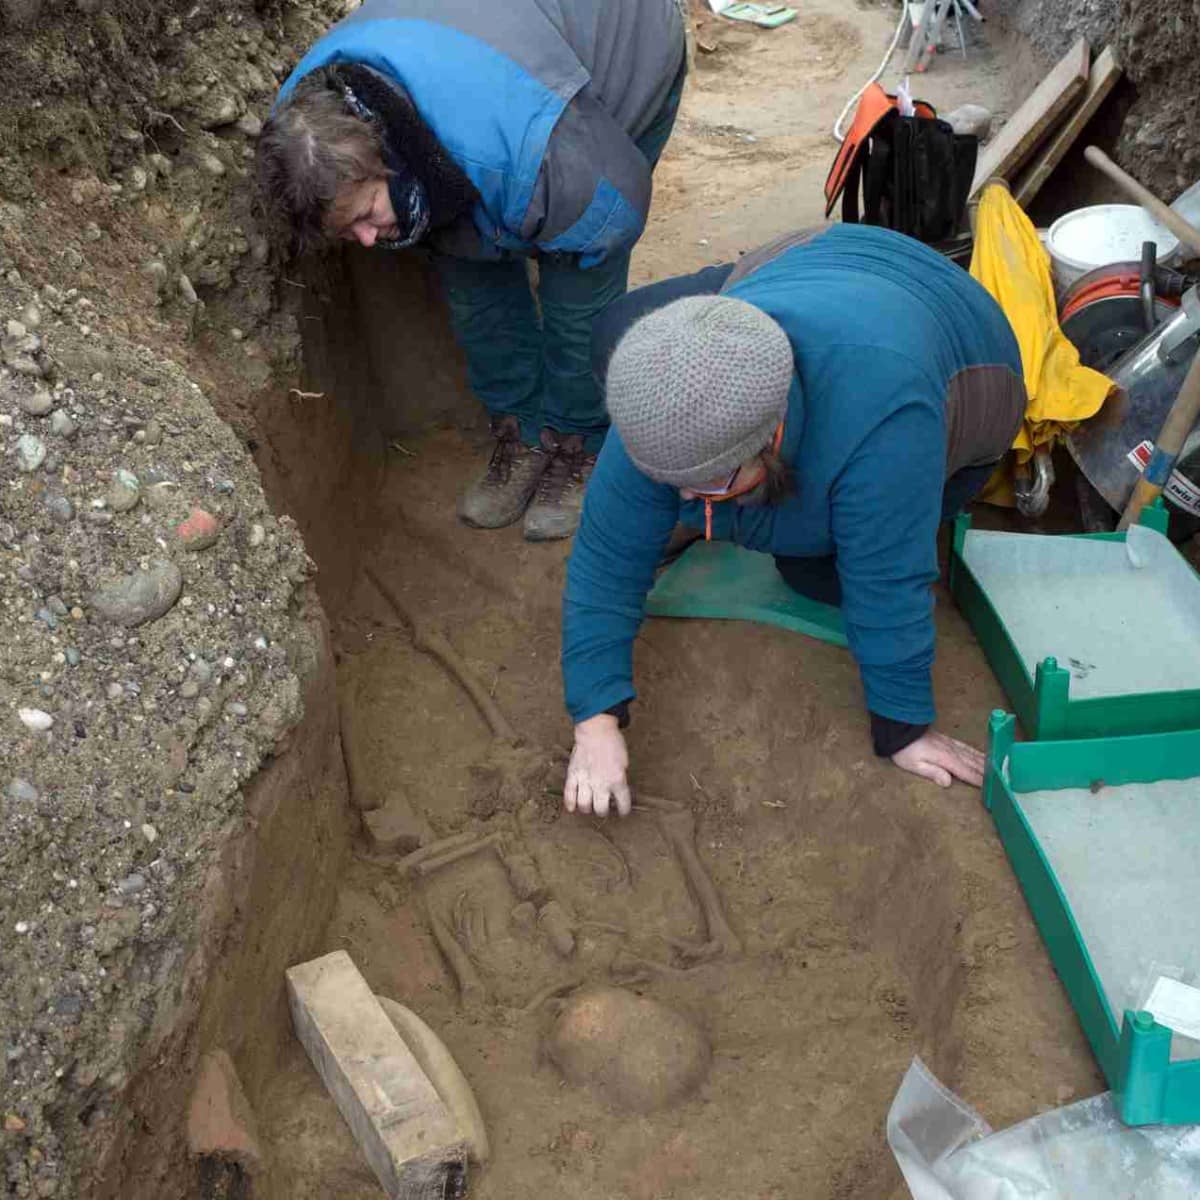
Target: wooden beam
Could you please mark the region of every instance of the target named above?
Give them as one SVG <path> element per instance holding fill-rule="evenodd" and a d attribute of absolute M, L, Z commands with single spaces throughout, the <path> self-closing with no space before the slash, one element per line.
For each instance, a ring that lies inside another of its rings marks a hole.
<path fill-rule="evenodd" d="M 1106 47 L 1092 65 L 1087 85 L 1081 99 L 1061 127 L 1042 148 L 1028 168 L 1022 173 L 1013 192 L 1015 198 L 1022 207 L 1028 206 L 1112 90 L 1123 71 L 1111 47 Z"/>
<path fill-rule="evenodd" d="M 458 1193 L 450 1189 L 466 1171 L 466 1145 L 458 1124 L 345 951 L 338 951 L 286 970 L 289 1002 L 296 1032 L 389 1200 L 414 1200 L 419 1197 Z"/>
<path fill-rule="evenodd" d="M 1020 167 L 1046 136 L 1059 117 L 1077 100 L 1088 80 L 1090 52 L 1086 39 L 1081 38 L 1044 79 L 981 152 L 972 187 L 973 196 L 990 177 L 997 176 L 1010 182 Z"/>

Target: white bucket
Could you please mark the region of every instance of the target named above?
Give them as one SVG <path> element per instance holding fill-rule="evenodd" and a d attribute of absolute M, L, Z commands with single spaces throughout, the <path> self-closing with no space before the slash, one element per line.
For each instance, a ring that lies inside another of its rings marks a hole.
<path fill-rule="evenodd" d="M 1158 261 L 1164 260 L 1178 248 L 1177 238 L 1138 205 L 1110 204 L 1082 208 L 1063 215 L 1050 226 L 1046 239 L 1056 290 L 1060 295 L 1076 280 L 1093 269 L 1116 262 L 1140 261 L 1143 241 L 1156 242 Z"/>

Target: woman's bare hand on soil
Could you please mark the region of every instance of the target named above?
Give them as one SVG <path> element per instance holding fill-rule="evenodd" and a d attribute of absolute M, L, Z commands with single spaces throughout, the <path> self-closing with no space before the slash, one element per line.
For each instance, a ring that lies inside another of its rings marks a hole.
<path fill-rule="evenodd" d="M 632 800 L 627 778 L 628 756 L 624 739 L 615 716 L 603 712 L 582 722 L 575 726 L 575 743 L 568 767 L 564 792 L 564 804 L 567 812 L 593 813 L 603 818 L 613 806 L 619 815 L 626 816 L 630 812 Z"/>
<path fill-rule="evenodd" d="M 893 763 L 906 771 L 930 780 L 942 787 L 949 787 L 955 778 L 974 787 L 982 786 L 985 762 L 984 755 L 974 747 L 930 729 L 919 738 L 892 756 Z"/>

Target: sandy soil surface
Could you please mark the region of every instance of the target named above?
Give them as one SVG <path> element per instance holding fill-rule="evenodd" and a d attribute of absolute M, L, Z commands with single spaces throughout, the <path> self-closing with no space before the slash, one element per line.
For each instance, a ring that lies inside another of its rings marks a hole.
<path fill-rule="evenodd" d="M 507 787 L 488 729 L 455 681 L 422 652 L 370 582 L 359 579 L 335 624 L 340 686 L 358 735 L 353 773 L 360 788 L 402 795 L 441 836 L 469 827 L 502 831 L 534 856 L 549 893 L 572 914 L 578 949 L 564 960 L 529 926 L 498 860 L 478 855 L 414 885 L 361 842 L 324 944 L 349 951 L 376 991 L 411 1005 L 442 1033 L 476 1089 L 495 1147 L 492 1164 L 472 1180 L 472 1195 L 488 1199 L 553 1194 L 583 1198 L 880 1197 L 905 1195 L 884 1139 L 884 1115 L 906 1065 L 917 1053 L 999 1127 L 1103 1086 L 977 794 L 962 786 L 942 792 L 872 758 L 856 671 L 847 653 L 774 629 L 741 624 L 651 621 L 638 644 L 639 701 L 629 738 L 636 786 L 695 808 L 699 850 L 745 949 L 689 970 L 675 945 L 702 936 L 700 917 L 675 857 L 648 813 L 606 825 L 559 814 L 557 792 L 570 736 L 558 679 L 559 600 L 567 547 L 525 544 L 518 528 L 483 534 L 457 524 L 451 498 L 482 462 L 484 445 L 449 430 L 406 443 L 390 460 L 377 523 L 357 530 L 377 573 L 448 637 L 544 765 Z M 822 181 L 835 148 L 828 131 L 844 100 L 877 64 L 892 30 L 893 8 L 812 0 L 795 23 L 770 33 L 706 20 L 677 130 L 660 169 L 651 226 L 635 257 L 635 283 L 729 259 L 780 231 L 820 219 Z M 712 1072 L 690 1101 L 649 1117 L 616 1111 L 588 1091 L 567 1087 L 539 1050 L 552 1013 L 538 998 L 560 983 L 617 978 L 695 1018 L 713 1045 Z M 378 1188 L 296 1043 L 257 1103 L 277 1197 L 373 1200 Z M 962 618 L 939 590 L 937 689 L 943 730 L 982 743 L 987 715 L 1003 698 Z M 967 100 L 1006 110 L 1006 63 L 978 39 L 966 60 L 943 55 L 917 91 L 945 110 Z M 488 999 L 465 1008 L 428 928 L 431 912 L 459 934 Z"/>

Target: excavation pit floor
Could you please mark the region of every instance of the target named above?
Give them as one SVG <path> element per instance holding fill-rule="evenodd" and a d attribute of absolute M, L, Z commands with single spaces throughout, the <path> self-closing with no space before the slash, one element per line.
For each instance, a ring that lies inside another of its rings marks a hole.
<path fill-rule="evenodd" d="M 694 809 L 697 846 L 745 950 L 686 971 L 671 943 L 699 939 L 702 920 L 676 860 L 649 814 L 605 822 L 560 813 L 558 795 L 570 740 L 558 669 L 561 589 L 568 546 L 526 544 L 518 528 L 480 533 L 456 522 L 453 497 L 486 460 L 485 440 L 454 428 L 407 438 L 390 455 L 370 522 L 354 526 L 364 559 L 413 612 L 446 636 L 525 741 L 524 773 L 515 789 L 478 710 L 436 660 L 414 648 L 408 629 L 368 579 L 327 573 L 344 719 L 354 723 L 351 771 L 359 795 L 400 793 L 439 836 L 470 828 L 509 830 L 534 857 L 551 892 L 575 917 L 578 952 L 566 961 L 511 916 L 518 900 L 496 859 L 477 855 L 415 884 L 360 839 L 323 946 L 348 951 L 375 991 L 411 1006 L 441 1033 L 475 1088 L 492 1139 L 493 1162 L 472 1177 L 471 1196 L 688 1199 L 905 1196 L 883 1134 L 887 1107 L 914 1053 L 1000 1127 L 1104 1087 L 976 791 L 958 785 L 944 792 L 873 758 L 856 669 L 846 652 L 780 630 L 738 623 L 649 621 L 637 646 L 638 699 L 629 736 L 634 786 Z M 841 103 L 878 63 L 896 18 L 892 7 L 816 0 L 791 25 L 770 32 L 703 20 L 700 50 L 673 139 L 658 171 L 650 226 L 634 257 L 633 285 L 729 260 L 782 231 L 821 220 L 820 189 L 835 145 L 828 134 Z M 679 1106 L 647 1117 L 614 1110 L 589 1092 L 567 1086 L 540 1050 L 552 1011 L 538 997 L 574 981 L 621 981 L 692 1016 L 711 1038 L 714 1065 L 702 1089 Z M 379 1188 L 295 1041 L 258 1103 L 274 1197 L 374 1200 Z M 943 731 L 982 745 L 988 713 L 1004 700 L 964 622 L 939 587 L 936 687 Z M 967 61 L 945 54 L 918 90 L 945 111 L 968 100 L 1005 115 L 1023 89 L 1003 48 L 975 41 Z M 431 912 L 461 935 L 488 999 L 466 1008 L 428 926 Z M 279 418 L 303 439 L 303 415 L 291 401 Z M 321 492 L 320 464 L 307 462 L 304 486 Z"/>
<path fill-rule="evenodd" d="M 364 576 L 335 627 L 339 690 L 355 730 L 355 788 L 403 795 L 440 836 L 470 827 L 513 830 L 577 925 L 577 955 L 566 961 L 510 917 L 518 900 L 495 856 L 477 855 L 415 883 L 360 841 L 324 943 L 348 951 L 375 991 L 411 1006 L 442 1034 L 476 1090 L 494 1145 L 493 1163 L 475 1178 L 472 1196 L 832 1197 L 904 1195 L 882 1133 L 886 1109 L 912 1054 L 918 1054 L 999 1126 L 1103 1087 L 976 791 L 959 785 L 944 792 L 872 757 L 855 668 L 847 652 L 777 629 L 732 622 L 649 621 L 636 649 L 640 694 L 629 739 L 635 786 L 694 809 L 697 845 L 745 951 L 683 972 L 669 941 L 700 941 L 702 921 L 679 866 L 650 813 L 605 822 L 560 813 L 557 793 L 570 737 L 558 684 L 558 605 L 567 547 L 525 544 L 518 528 L 486 533 L 459 526 L 447 499 L 484 450 L 456 432 L 410 441 L 391 464 L 369 562 L 406 605 L 445 634 L 543 764 L 516 794 L 498 788 L 490 730 L 455 680 L 418 649 L 388 603 Z M 649 1117 L 615 1111 L 589 1092 L 566 1086 L 539 1050 L 552 1013 L 531 1000 L 574 980 L 621 981 L 692 1016 L 712 1039 L 714 1066 L 702 1090 L 678 1107 Z M 278 1196 L 374 1200 L 378 1186 L 296 1042 L 258 1106 Z M 964 622 L 939 588 L 937 689 L 945 732 L 981 743 L 987 714 L 1003 700 Z M 465 1009 L 428 927 L 429 910 L 460 932 L 489 996 L 485 1004 Z"/>

